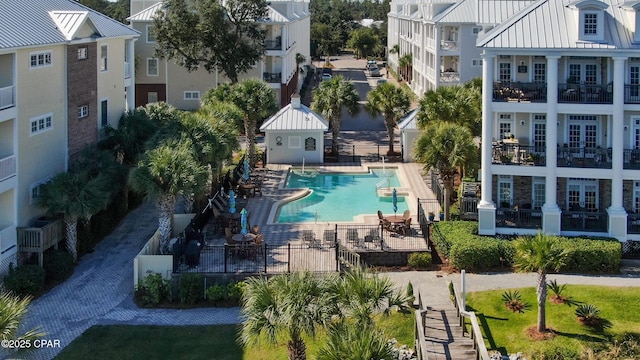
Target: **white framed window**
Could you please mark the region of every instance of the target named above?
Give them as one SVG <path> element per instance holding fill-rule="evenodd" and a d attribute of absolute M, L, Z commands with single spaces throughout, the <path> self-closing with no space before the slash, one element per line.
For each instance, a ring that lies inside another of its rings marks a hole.
<path fill-rule="evenodd" d="M 583 29 L 583 34 L 586 35 L 595 35 L 597 34 L 598 22 L 598 13 L 586 12 L 583 15 L 583 22 L 584 20 Z"/>
<path fill-rule="evenodd" d="M 511 80 L 511 63 L 509 62 L 501 62 L 497 65 L 499 65 L 499 81 L 504 82 L 510 82 Z"/>
<path fill-rule="evenodd" d="M 511 59 L 511 55 L 501 55 L 500 54 L 499 59 L 504 60 L 509 60 Z"/>
<path fill-rule="evenodd" d="M 534 63 L 533 66 L 533 82 L 540 83 L 545 83 L 546 81 L 546 63 Z"/>
<path fill-rule="evenodd" d="M 569 178 L 567 182 L 567 188 L 566 197 L 568 210 L 573 211 L 597 211 L 599 207 L 599 187 L 596 179 L 574 178 Z"/>
<path fill-rule="evenodd" d="M 158 66 L 159 62 L 158 58 L 147 58 L 147 76 L 158 76 L 159 72 Z"/>
<path fill-rule="evenodd" d="M 52 113 L 47 113 L 49 114 L 42 115 L 38 117 L 35 117 L 30 120 L 30 135 L 35 135 L 47 131 L 51 129 L 53 125 L 52 118 Z"/>
<path fill-rule="evenodd" d="M 146 28 L 146 42 L 149 43 L 156 43 L 152 28 L 152 25 L 147 25 Z"/>
<path fill-rule="evenodd" d="M 77 52 L 77 59 L 80 60 L 84 60 L 88 58 L 88 47 L 84 46 L 80 46 L 82 47 L 78 47 Z"/>
<path fill-rule="evenodd" d="M 291 149 L 297 149 L 301 148 L 301 137 L 299 136 L 289 136 L 288 139 L 288 147 Z"/>
<path fill-rule="evenodd" d="M 43 185 L 44 185 L 50 181 L 51 177 L 47 177 L 47 178 L 42 179 L 30 185 L 30 203 L 34 203 L 34 202 L 42 193 L 42 189 Z"/>
<path fill-rule="evenodd" d="M 545 197 L 546 185 L 544 177 L 533 177 L 532 184 L 532 209 L 541 209 L 545 202 Z"/>
<path fill-rule="evenodd" d="M 200 91 L 184 91 L 184 100 L 199 100 L 200 98 Z"/>
<path fill-rule="evenodd" d="M 546 149 L 546 114 L 533 114 L 532 133 L 532 144 L 536 153 L 544 153 Z"/>
<path fill-rule="evenodd" d="M 79 107 L 79 111 L 78 116 L 79 118 L 83 118 L 87 117 L 89 113 L 89 109 L 88 105 L 84 105 Z"/>
<path fill-rule="evenodd" d="M 472 27 L 472 35 L 476 35 L 480 33 L 482 31 L 482 27 Z"/>
<path fill-rule="evenodd" d="M 481 58 L 479 59 L 472 59 L 472 66 L 475 67 L 481 67 L 482 65 L 482 60 Z"/>
<path fill-rule="evenodd" d="M 107 71 L 108 69 L 108 47 L 106 44 L 102 44 L 100 48 L 101 49 L 100 54 L 100 70 L 103 71 Z"/>
<path fill-rule="evenodd" d="M 512 207 L 513 203 L 513 198 L 512 194 L 513 188 L 513 180 L 511 175 L 498 175 L 498 206 L 504 208 L 508 208 Z"/>
<path fill-rule="evenodd" d="M 507 138 L 509 138 L 511 134 L 513 134 L 512 130 L 513 128 L 512 123 L 512 119 L 511 114 L 506 114 L 502 113 L 504 114 L 499 114 L 498 129 L 498 139 L 501 140 Z"/>
<path fill-rule="evenodd" d="M 108 117 L 108 99 L 102 99 L 100 103 L 100 128 L 107 126 L 109 124 Z"/>
<path fill-rule="evenodd" d="M 30 68 L 34 68 L 47 67 L 52 65 L 52 51 L 48 50 L 44 51 L 34 52 L 30 53 Z"/>

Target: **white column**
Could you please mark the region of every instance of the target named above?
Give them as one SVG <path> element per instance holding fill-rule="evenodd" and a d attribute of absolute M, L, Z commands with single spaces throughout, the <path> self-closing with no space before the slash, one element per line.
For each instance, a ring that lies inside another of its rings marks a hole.
<path fill-rule="evenodd" d="M 494 65 L 494 61 L 495 55 L 482 54 L 483 62 L 482 103 L 482 129 L 481 152 L 481 200 L 478 207 L 479 235 L 495 235 L 495 205 L 492 200 L 492 133 L 494 113 L 492 109 L 493 93 Z M 439 75 L 439 68 L 436 69 Z M 435 45 L 439 46 L 439 42 Z"/>
<path fill-rule="evenodd" d="M 135 109 L 135 49 L 134 44 L 137 39 L 131 39 L 127 41 L 127 59 L 129 68 L 130 80 L 130 84 L 127 90 L 127 102 L 126 106 L 128 111 Z"/>
<path fill-rule="evenodd" d="M 611 188 L 611 205 L 607 210 L 609 217 L 608 229 L 610 237 L 614 237 L 620 240 L 626 240 L 627 235 L 626 230 L 627 215 L 623 205 L 623 173 L 624 149 L 623 147 L 624 141 L 624 78 L 626 57 L 614 57 L 613 82 L 613 103 L 612 124 L 610 133 L 612 149 L 612 165 Z"/>
<path fill-rule="evenodd" d="M 556 175 L 557 161 L 558 125 L 557 103 L 558 99 L 558 64 L 559 56 L 547 56 L 547 103 L 546 126 L 546 146 L 545 203 L 542 208 L 543 214 L 543 232 L 550 234 L 560 234 L 561 225 L 561 213 L 557 203 L 557 173 Z"/>

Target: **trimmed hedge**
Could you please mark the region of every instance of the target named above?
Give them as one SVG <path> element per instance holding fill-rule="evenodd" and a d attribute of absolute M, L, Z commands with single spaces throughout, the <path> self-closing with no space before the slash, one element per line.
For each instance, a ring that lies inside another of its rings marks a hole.
<path fill-rule="evenodd" d="M 45 284 L 45 270 L 37 265 L 30 265 L 32 264 L 18 266 L 17 268 L 13 268 L 13 263 L 10 263 L 9 272 L 4 278 L 4 285 L 7 289 L 20 296 L 24 296 L 28 295 L 36 297 L 44 290 Z"/>
<path fill-rule="evenodd" d="M 514 241 L 500 239 L 493 237 L 477 235 L 477 223 L 464 221 L 435 222 L 432 234 L 432 242 L 441 256 L 449 259 L 449 264 L 457 269 L 464 269 L 470 271 L 481 271 L 499 267 L 503 265 L 510 266 L 514 263 L 515 247 Z M 568 256 L 565 262 L 565 266 L 560 269 L 561 272 L 596 273 L 613 273 L 619 270 L 622 254 L 621 244 L 616 239 L 588 238 L 578 238 L 556 237 L 561 242 L 561 247 L 567 250 Z"/>

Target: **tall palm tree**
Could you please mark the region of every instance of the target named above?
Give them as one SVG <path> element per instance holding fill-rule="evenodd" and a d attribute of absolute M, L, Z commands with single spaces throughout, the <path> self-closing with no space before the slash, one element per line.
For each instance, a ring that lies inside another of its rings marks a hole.
<path fill-rule="evenodd" d="M 453 188 L 453 182 L 459 168 L 467 167 L 469 169 L 477 164 L 478 150 L 473 141 L 472 135 L 467 128 L 452 123 L 442 122 L 427 127 L 422 133 L 416 142 L 416 147 L 414 151 L 416 160 L 425 165 L 426 169 L 436 169 L 440 178 L 444 185 L 444 212 L 445 220 L 449 220 L 449 209 L 450 195 Z"/>
<path fill-rule="evenodd" d="M 22 298 L 7 291 L 3 290 L 0 293 L 0 332 L 2 340 L 34 340 L 45 335 L 39 328 L 30 329 L 19 335 L 18 332 L 20 325 L 24 317 L 27 313 L 31 297 L 27 296 Z"/>
<path fill-rule="evenodd" d="M 536 290 L 538 307 L 537 326 L 537 331 L 542 332 L 546 331 L 546 309 L 547 287 L 546 275 L 550 271 L 557 271 L 564 265 L 567 255 L 566 249 L 561 248 L 557 238 L 539 232 L 537 235 L 531 238 L 520 238 L 516 243 L 516 251 L 514 259 L 515 269 L 520 272 L 535 272 L 538 274 L 537 279 Z"/>
<path fill-rule="evenodd" d="M 150 119 L 145 108 L 138 108 L 125 113 L 120 119 L 117 129 L 107 126 L 102 130 L 103 134 L 102 139 L 99 143 L 99 147 L 113 152 L 115 157 L 121 163 L 132 165 L 136 163 L 137 156 L 144 151 L 144 145 L 150 136 L 154 134 L 159 125 Z"/>
<path fill-rule="evenodd" d="M 445 86 L 426 92 L 420 101 L 420 108 L 418 114 L 418 124 L 421 128 L 425 128 L 432 124 L 439 122 L 449 122 L 468 127 L 474 136 L 480 135 L 481 127 L 481 88 L 476 87 L 476 82 L 471 82 L 461 86 Z"/>
<path fill-rule="evenodd" d="M 54 216 L 62 214 L 64 219 L 66 245 L 69 252 L 73 257 L 74 261 L 77 261 L 77 226 L 79 220 L 89 221 L 91 216 L 103 209 L 108 205 L 110 198 L 110 183 L 108 177 L 104 175 L 92 177 L 87 169 L 78 169 L 56 175 L 42 187 L 41 192 L 36 201 L 39 206 L 45 209 L 48 214 Z"/>
<path fill-rule="evenodd" d="M 342 111 L 345 107 L 349 113 L 353 115 L 359 112 L 359 96 L 353 84 L 342 76 L 338 75 L 329 80 L 321 82 L 319 86 L 313 92 L 313 102 L 312 106 L 313 110 L 323 115 L 330 123 L 332 130 L 332 154 L 337 157 L 339 149 L 338 139 L 340 131 Z"/>
<path fill-rule="evenodd" d="M 411 74 L 412 70 L 411 70 L 413 58 L 411 53 L 408 53 L 399 58 L 399 66 L 402 70 L 403 76 L 409 83 L 411 80 Z"/>
<path fill-rule="evenodd" d="M 290 274 L 278 275 L 268 279 L 263 277 L 254 277 L 247 280 L 243 297 L 242 314 L 244 318 L 240 336 L 241 343 L 245 345 L 255 343 L 261 335 L 265 335 L 268 341 L 275 343 L 280 335 L 287 335 L 288 356 L 290 360 L 306 360 L 306 345 L 302 337 L 304 334 L 313 336 L 318 326 L 326 324 L 330 318 L 330 295 L 327 291 L 327 279 L 319 278 L 308 272 L 295 272 Z"/>
<path fill-rule="evenodd" d="M 193 146 L 188 138 L 181 141 L 177 140 L 169 140 L 155 148 L 145 152 L 138 164 L 129 175 L 129 183 L 133 190 L 143 194 L 149 200 L 155 201 L 159 212 L 158 222 L 161 239 L 161 252 L 165 254 L 168 250 L 168 241 L 171 235 L 172 218 L 177 196 L 182 193 L 194 193 L 202 189 L 206 181 L 207 169 L 198 163 L 193 154 Z"/>
<path fill-rule="evenodd" d="M 382 115 L 384 119 L 389 141 L 388 155 L 395 155 L 394 148 L 394 131 L 398 124 L 398 121 L 409 109 L 411 102 L 409 94 L 401 88 L 389 83 L 384 83 L 379 85 L 368 93 L 366 107 L 367 111 L 373 116 Z"/>

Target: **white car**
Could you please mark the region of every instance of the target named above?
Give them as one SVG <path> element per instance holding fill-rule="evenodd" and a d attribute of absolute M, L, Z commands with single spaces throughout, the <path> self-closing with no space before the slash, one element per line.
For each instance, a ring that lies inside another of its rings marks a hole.
<path fill-rule="evenodd" d="M 371 65 L 373 66 L 369 67 L 369 73 L 371 77 L 376 77 L 381 76 L 381 74 L 379 68 L 378 69 L 377 65 Z"/>
<path fill-rule="evenodd" d="M 321 78 L 322 81 L 326 80 L 330 80 L 332 78 L 332 74 L 328 73 L 323 73 L 321 77 Z"/>

